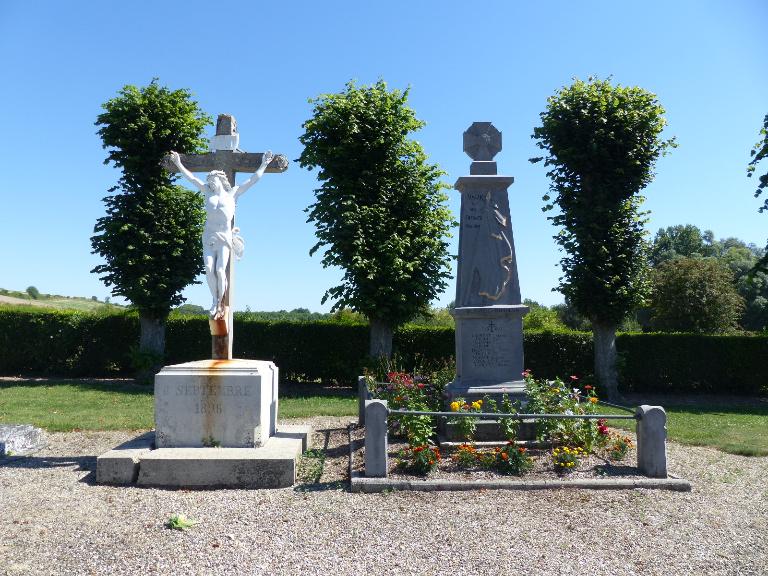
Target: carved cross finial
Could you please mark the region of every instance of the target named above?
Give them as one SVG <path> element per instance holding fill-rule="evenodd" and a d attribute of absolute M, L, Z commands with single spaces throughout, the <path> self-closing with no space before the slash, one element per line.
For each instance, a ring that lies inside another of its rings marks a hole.
<path fill-rule="evenodd" d="M 237 150 L 239 145 L 239 133 L 237 132 L 236 121 L 233 115 L 226 114 L 220 114 L 217 119 L 216 130 L 216 135 L 210 141 L 210 148 L 212 151 L 223 150 Z"/>
<path fill-rule="evenodd" d="M 237 133 L 236 121 L 233 115 L 225 114 L 220 114 L 217 119 L 216 135 L 231 135 Z"/>
<path fill-rule="evenodd" d="M 491 122 L 475 122 L 463 133 L 463 151 L 474 161 L 492 161 L 494 156 L 502 149 L 502 145 L 501 132 L 494 127 Z"/>

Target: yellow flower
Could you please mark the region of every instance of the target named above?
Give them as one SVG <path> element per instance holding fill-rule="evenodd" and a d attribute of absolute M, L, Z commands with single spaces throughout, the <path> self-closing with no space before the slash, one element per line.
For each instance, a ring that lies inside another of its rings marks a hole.
<path fill-rule="evenodd" d="M 479 400 L 472 403 L 472 408 L 476 409 L 477 410 L 481 409 L 482 403 L 483 402 Z"/>
<path fill-rule="evenodd" d="M 454 401 L 450 403 L 450 405 L 451 411 L 455 411 L 453 412 L 459 411 L 460 405 L 460 403 L 456 401 Z"/>

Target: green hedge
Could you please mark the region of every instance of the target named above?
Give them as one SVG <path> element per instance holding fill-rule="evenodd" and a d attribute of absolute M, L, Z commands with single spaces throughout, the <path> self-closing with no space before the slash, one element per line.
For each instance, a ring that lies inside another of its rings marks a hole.
<path fill-rule="evenodd" d="M 0 374 L 4 375 L 26 373 L 48 375 L 94 376 L 114 375 L 128 372 L 130 365 L 130 346 L 138 341 L 139 326 L 137 315 L 122 314 L 99 315 L 82 312 L 26 309 L 22 311 L 9 308 L 0 308 Z"/>
<path fill-rule="evenodd" d="M 617 347 L 622 357 L 621 382 L 624 390 L 636 392 L 736 394 L 751 395 L 768 394 L 768 336 L 739 336 L 672 334 L 622 334 L 617 339 Z"/>
<path fill-rule="evenodd" d="M 31 374 L 61 376 L 111 376 L 131 374 L 131 349 L 138 341 L 139 328 L 136 313 L 101 315 L 78 312 L 0 308 L 0 375 Z M 624 391 L 643 392 L 768 394 L 768 336 L 708 336 L 677 334 L 620 334 L 616 341 L 621 358 L 621 386 Z M 363 365 L 368 348 L 368 329 L 367 325 L 329 322 L 274 322 L 240 319 L 236 319 L 234 353 L 236 357 L 272 360 L 279 366 L 283 378 L 292 380 L 353 382 Z M 592 372 L 593 358 L 591 333 L 564 332 L 529 332 L 525 334 L 525 366 L 541 377 L 577 375 L 584 377 Z M 395 333 L 394 348 L 402 359 L 410 363 L 418 357 L 428 361 L 452 357 L 454 350 L 454 332 L 452 328 L 405 325 Z M 206 317 L 180 316 L 168 319 L 166 361 L 170 364 L 210 357 L 210 339 Z"/>

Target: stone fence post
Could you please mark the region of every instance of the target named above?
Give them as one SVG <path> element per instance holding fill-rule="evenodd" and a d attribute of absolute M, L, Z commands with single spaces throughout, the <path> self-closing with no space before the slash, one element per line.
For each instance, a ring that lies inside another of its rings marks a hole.
<path fill-rule="evenodd" d="M 667 430 L 666 426 L 667 416 L 663 407 L 657 406 L 642 405 L 636 408 L 636 414 L 640 417 L 637 422 L 637 465 L 641 472 L 651 478 L 667 478 L 667 461 L 666 446 Z"/>
<path fill-rule="evenodd" d="M 387 402 L 382 400 L 366 400 L 365 405 L 365 477 L 387 477 L 388 471 L 388 448 L 387 425 L 388 411 Z"/>
<path fill-rule="evenodd" d="M 358 376 L 358 425 L 362 426 L 365 425 L 365 403 L 372 398 L 371 394 L 368 389 L 365 376 Z"/>

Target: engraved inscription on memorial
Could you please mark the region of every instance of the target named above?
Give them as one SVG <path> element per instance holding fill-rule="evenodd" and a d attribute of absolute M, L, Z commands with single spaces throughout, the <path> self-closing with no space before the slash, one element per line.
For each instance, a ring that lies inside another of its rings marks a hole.
<path fill-rule="evenodd" d="M 251 396 L 251 388 L 243 385 L 231 385 L 203 384 L 185 383 L 176 385 L 176 396 L 209 396 L 224 397 L 228 396 L 245 397 Z"/>
<path fill-rule="evenodd" d="M 471 357 L 473 367 L 480 368 L 508 367 L 512 365 L 513 336 L 503 327 L 491 320 L 486 323 L 485 330 L 472 334 Z"/>
<path fill-rule="evenodd" d="M 476 229 L 480 228 L 483 221 L 486 210 L 487 194 L 479 193 L 466 193 L 463 198 L 466 203 L 466 209 L 462 224 L 463 229 Z"/>
<path fill-rule="evenodd" d="M 208 401 L 204 401 L 200 402 L 195 402 L 195 414 L 221 414 L 223 410 L 220 403 L 216 402 Z"/>

